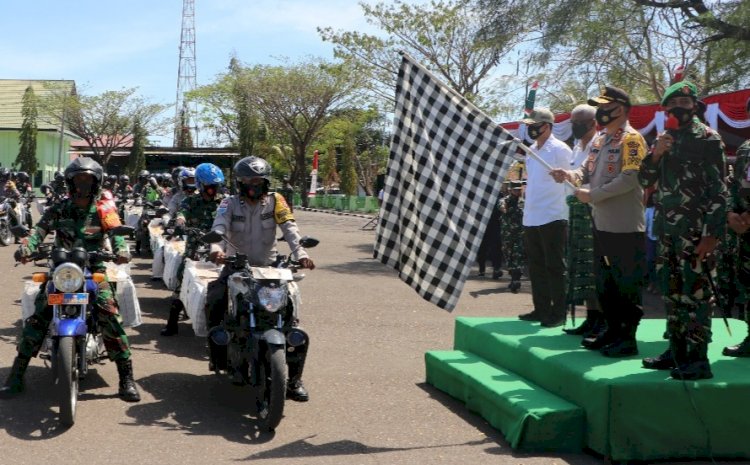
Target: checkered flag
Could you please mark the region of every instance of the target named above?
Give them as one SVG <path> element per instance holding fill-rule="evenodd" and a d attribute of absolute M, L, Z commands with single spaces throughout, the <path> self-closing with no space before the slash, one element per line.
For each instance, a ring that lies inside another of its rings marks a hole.
<path fill-rule="evenodd" d="M 498 200 L 501 184 L 514 158 L 519 141 L 455 91 L 447 87 L 407 54 L 403 54 L 397 85 L 394 131 L 373 256 L 399 271 L 399 277 L 425 299 L 448 311 L 454 309 L 473 264 L 491 214 Z"/>

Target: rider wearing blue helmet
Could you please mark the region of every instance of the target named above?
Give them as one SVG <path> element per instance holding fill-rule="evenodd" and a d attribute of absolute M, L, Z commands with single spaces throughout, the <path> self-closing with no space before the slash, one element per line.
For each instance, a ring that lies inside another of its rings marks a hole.
<path fill-rule="evenodd" d="M 203 231 L 209 231 L 216 216 L 217 209 L 222 199 L 219 193 L 225 182 L 224 176 L 220 168 L 210 163 L 202 163 L 196 167 L 194 177 L 198 192 L 185 198 L 182 202 L 176 217 L 175 224 L 179 227 L 197 228 Z M 179 316 L 184 306 L 179 298 L 185 261 L 185 257 L 193 259 L 198 246 L 197 236 L 188 233 L 188 238 L 183 259 L 177 271 L 178 282 L 170 309 L 170 314 L 166 325 L 160 333 L 164 336 L 171 336 L 177 334 Z"/>

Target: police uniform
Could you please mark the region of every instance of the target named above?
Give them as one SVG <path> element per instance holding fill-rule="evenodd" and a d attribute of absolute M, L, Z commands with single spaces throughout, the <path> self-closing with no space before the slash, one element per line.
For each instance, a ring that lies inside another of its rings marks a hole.
<path fill-rule="evenodd" d="M 654 195 L 655 210 L 654 231 L 660 240 L 656 266 L 657 279 L 668 310 L 667 327 L 670 337 L 670 349 L 677 368 L 672 371 L 672 377 L 699 379 L 712 377 L 707 356 L 707 350 L 711 335 L 710 279 L 715 279 L 715 262 L 711 256 L 702 262 L 698 262 L 695 250 L 702 238 L 708 236 L 719 238 L 725 235 L 727 194 L 724 176 L 725 163 L 724 146 L 718 133 L 702 123 L 694 115 L 686 125 L 677 130 L 671 130 L 674 142 L 669 150 L 654 164 L 652 152 L 643 161 L 639 175 L 643 187 L 657 186 Z M 695 85 L 684 83 L 678 83 L 667 89 L 662 105 L 675 95 L 696 96 Z"/>

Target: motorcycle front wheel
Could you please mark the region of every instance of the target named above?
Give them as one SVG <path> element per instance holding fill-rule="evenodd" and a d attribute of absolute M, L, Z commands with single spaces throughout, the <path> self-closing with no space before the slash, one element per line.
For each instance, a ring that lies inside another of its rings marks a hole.
<path fill-rule="evenodd" d="M 287 369 L 285 351 L 283 347 L 269 347 L 267 359 L 261 363 L 259 376 L 258 409 L 258 418 L 263 428 L 269 431 L 273 431 L 279 424 L 283 416 L 284 405 L 286 393 L 287 377 Z"/>
<path fill-rule="evenodd" d="M 73 337 L 60 337 L 57 352 L 57 384 L 56 386 L 60 404 L 60 421 L 66 425 L 71 426 L 75 423 L 75 419 L 78 391 L 78 373 L 76 359 L 76 350 L 77 346 Z"/>
<path fill-rule="evenodd" d="M 5 246 L 11 245 L 14 241 L 13 239 L 13 235 L 10 230 L 9 224 L 7 222 L 0 226 L 0 243 Z"/>

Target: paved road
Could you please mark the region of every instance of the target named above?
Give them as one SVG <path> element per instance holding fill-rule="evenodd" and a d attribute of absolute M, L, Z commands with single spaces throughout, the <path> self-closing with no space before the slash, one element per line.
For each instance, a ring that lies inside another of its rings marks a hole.
<path fill-rule="evenodd" d="M 273 464 L 577 464 L 603 464 L 602 459 L 584 454 L 525 455 L 512 451 L 499 433 L 456 401 L 424 383 L 424 351 L 451 348 L 455 316 L 511 316 L 531 310 L 527 282 L 519 294 L 504 292 L 508 281 L 469 280 L 457 309 L 450 314 L 423 301 L 390 270 L 370 258 L 375 232 L 359 230 L 366 219 L 300 211 L 297 215 L 303 233 L 320 238 L 321 244 L 310 252 L 318 267 L 300 284 L 303 296 L 302 322 L 313 338 L 304 379 L 311 393 L 310 403 L 288 403 L 282 423 L 274 434 L 259 432 L 250 416 L 249 393 L 208 372 L 203 339 L 194 336 L 188 322 L 181 322 L 179 336 L 165 339 L 158 334 L 168 311 L 169 293 L 161 283 L 150 281 L 150 260 L 135 259 L 133 267 L 145 323 L 128 331 L 134 350 L 134 369 L 143 399 L 139 404 L 126 404 L 117 398 L 117 374 L 113 363 L 98 366 L 84 382 L 75 426 L 69 430 L 59 427 L 48 370 L 42 360 L 34 359 L 27 375 L 27 392 L 17 399 L 0 403 L 0 458 L 4 464 L 72 463 L 109 464 L 152 463 L 175 464 L 236 463 L 250 460 Z M 23 280 L 33 270 L 31 266 L 13 268 L 12 247 L 0 248 L 0 308 L 0 377 L 6 377 L 15 352 L 15 342 L 20 330 L 20 296 Z"/>

